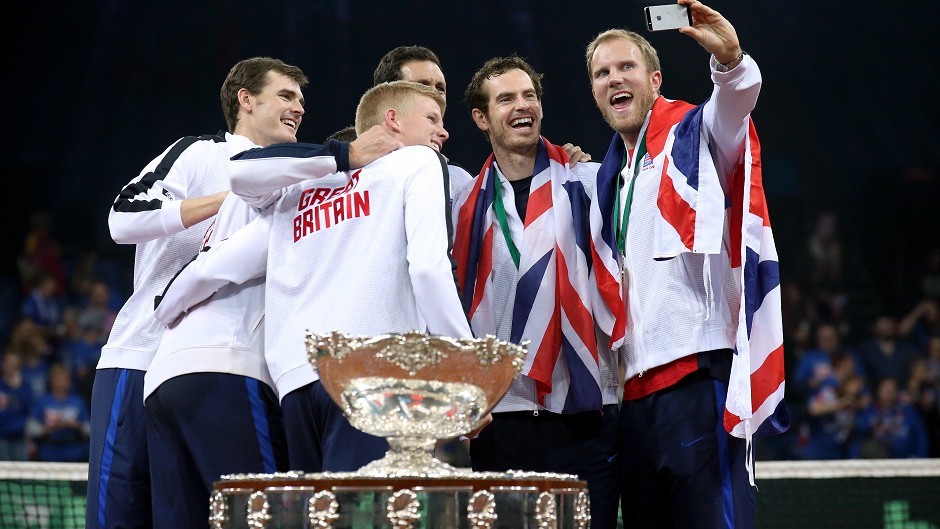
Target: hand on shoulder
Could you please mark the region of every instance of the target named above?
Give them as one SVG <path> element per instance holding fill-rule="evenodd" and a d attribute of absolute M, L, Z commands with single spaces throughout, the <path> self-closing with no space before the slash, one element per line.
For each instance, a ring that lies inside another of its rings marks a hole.
<path fill-rule="evenodd" d="M 376 125 L 357 137 L 357 139 L 350 143 L 349 152 L 349 162 L 350 168 L 360 168 L 385 155 L 403 146 L 401 142 L 393 137 L 383 128 L 379 125 Z"/>

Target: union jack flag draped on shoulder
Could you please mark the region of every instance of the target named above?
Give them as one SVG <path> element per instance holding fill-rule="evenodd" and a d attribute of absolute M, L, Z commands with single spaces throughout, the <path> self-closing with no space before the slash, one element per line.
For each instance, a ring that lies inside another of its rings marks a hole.
<path fill-rule="evenodd" d="M 555 413 L 574 413 L 602 408 L 596 336 L 588 298 L 591 289 L 589 271 L 591 264 L 585 253 L 589 246 L 588 196 L 582 184 L 573 177 L 568 167 L 569 158 L 563 149 L 541 138 L 526 210 L 522 240 L 516 242 L 520 251 L 510 339 L 514 344 L 530 340 L 523 374 L 535 381 L 539 404 Z M 475 335 L 496 334 L 493 288 L 493 244 L 506 245 L 494 208 L 496 188 L 500 184 L 492 154 L 487 160 L 469 192 L 463 193 L 457 208 L 457 226 L 453 254 L 457 263 L 458 282 L 464 307 Z M 514 196 L 504 192 L 503 204 Z"/>
<path fill-rule="evenodd" d="M 730 260 L 740 295 L 735 349 L 723 423 L 730 434 L 750 441 L 752 435 L 769 435 L 786 431 L 789 421 L 783 402 L 784 379 L 782 319 L 778 260 L 763 189 L 759 142 L 753 123 L 749 121 L 744 160 L 735 167 L 730 182 L 730 197 L 724 196 L 702 127 L 702 105 L 696 106 L 659 97 L 645 127 L 646 151 L 654 159 L 665 151 L 665 161 L 657 199 L 658 214 L 654 231 L 654 258 L 669 258 L 685 252 L 715 254 L 721 251 L 724 223 L 727 214 L 730 234 Z M 611 348 L 623 345 L 626 328 L 626 302 L 623 298 L 613 219 L 616 191 L 625 147 L 619 134 L 614 134 L 608 153 L 600 169 L 591 208 L 591 253 L 594 263 L 592 300 L 598 325 L 611 337 Z"/>

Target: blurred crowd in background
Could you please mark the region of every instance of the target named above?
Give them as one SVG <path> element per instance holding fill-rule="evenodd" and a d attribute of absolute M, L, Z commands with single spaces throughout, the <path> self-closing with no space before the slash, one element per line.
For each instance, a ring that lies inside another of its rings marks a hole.
<path fill-rule="evenodd" d="M 758 460 L 940 457 L 940 245 L 926 246 L 916 272 L 895 288 L 899 298 L 887 304 L 877 281 L 866 269 L 865 260 L 848 249 L 841 234 L 838 214 L 821 211 L 811 229 L 781 257 L 787 384 L 786 402 L 793 422 L 787 434 L 759 440 L 755 447 Z M 124 255 L 105 258 L 92 249 L 57 239 L 54 213 L 39 210 L 30 216 L 30 228 L 19 243 L 15 276 L 0 278 L 0 460 L 87 461 L 88 408 L 96 363 L 116 315 L 132 288 L 132 259 Z"/>

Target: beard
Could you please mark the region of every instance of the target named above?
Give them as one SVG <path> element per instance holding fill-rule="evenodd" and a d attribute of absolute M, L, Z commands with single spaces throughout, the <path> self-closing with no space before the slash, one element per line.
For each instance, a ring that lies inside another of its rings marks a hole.
<path fill-rule="evenodd" d="M 533 125 L 533 133 L 526 137 L 520 137 L 512 133 L 511 127 L 506 126 L 492 127 L 489 132 L 489 139 L 495 150 L 499 147 L 504 151 L 522 153 L 529 153 L 537 146 L 540 140 L 540 120 L 534 120 Z"/>
<path fill-rule="evenodd" d="M 630 110 L 626 115 L 621 115 L 606 105 L 600 109 L 605 120 L 613 130 L 623 135 L 634 137 L 638 135 L 646 119 L 647 114 L 652 107 L 658 95 L 648 86 L 641 91 L 634 93 L 634 100 Z"/>

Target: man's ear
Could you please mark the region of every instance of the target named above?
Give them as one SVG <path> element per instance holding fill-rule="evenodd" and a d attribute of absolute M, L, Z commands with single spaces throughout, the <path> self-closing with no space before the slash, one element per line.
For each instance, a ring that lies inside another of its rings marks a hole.
<path fill-rule="evenodd" d="M 488 117 L 478 108 L 473 108 L 471 112 L 472 118 L 475 124 L 481 131 L 488 132 L 489 128 Z"/>
<path fill-rule="evenodd" d="M 658 94 L 661 87 L 662 80 L 662 76 L 661 71 L 656 71 L 651 74 L 650 79 L 651 85 L 654 91 Z"/>
<path fill-rule="evenodd" d="M 241 88 L 237 93 L 237 100 L 240 106 L 247 112 L 251 112 L 252 108 L 252 104 L 251 95 L 247 88 Z"/>
<path fill-rule="evenodd" d="M 385 111 L 384 118 L 384 124 L 386 128 L 390 131 L 395 132 L 401 132 L 401 126 L 399 122 L 401 116 L 400 115 L 397 110 L 393 108 L 390 108 Z"/>

